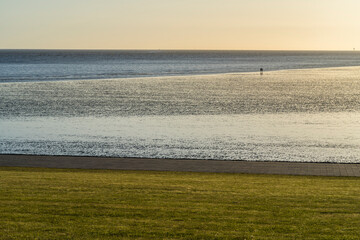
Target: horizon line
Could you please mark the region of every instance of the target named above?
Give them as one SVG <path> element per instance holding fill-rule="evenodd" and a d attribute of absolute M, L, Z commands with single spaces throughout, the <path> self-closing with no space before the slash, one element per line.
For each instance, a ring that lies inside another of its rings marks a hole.
<path fill-rule="evenodd" d="M 146 48 L 143 49 L 139 48 L 138 49 L 134 48 L 135 49 L 129 48 L 130 49 L 123 48 L 125 49 L 117 48 L 119 49 L 111 48 L 0 48 L 0 50 L 66 50 L 75 50 L 92 51 L 90 50 L 97 51 L 314 51 L 325 52 L 348 51 L 353 52 L 358 50 L 356 48 L 350 49 L 340 49 L 336 50 L 332 49 L 333 50 L 319 49 L 265 49 L 267 50 L 261 49 L 172 49 Z"/>

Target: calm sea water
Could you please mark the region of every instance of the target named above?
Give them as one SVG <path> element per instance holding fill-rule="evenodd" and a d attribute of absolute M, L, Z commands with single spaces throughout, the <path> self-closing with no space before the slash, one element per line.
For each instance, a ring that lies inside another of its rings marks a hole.
<path fill-rule="evenodd" d="M 63 80 L 88 79 L 104 79 L 117 78 L 167 76 L 196 75 L 219 73 L 257 72 L 261 67 L 268 71 L 273 70 L 298 69 L 349 66 L 360 66 L 360 52 L 355 51 L 341 52 L 281 51 L 113 51 L 109 51 L 50 50 L 0 50 L 0 82 L 9 82 Z"/>
<path fill-rule="evenodd" d="M 0 50 L 0 153 L 75 155 L 209 159 L 232 160 L 330 162 L 360 162 L 360 66 L 360 54 L 356 52 L 288 52 L 234 51 L 90 51 Z M 266 70 L 263 75 L 258 74 L 259 66 Z"/>

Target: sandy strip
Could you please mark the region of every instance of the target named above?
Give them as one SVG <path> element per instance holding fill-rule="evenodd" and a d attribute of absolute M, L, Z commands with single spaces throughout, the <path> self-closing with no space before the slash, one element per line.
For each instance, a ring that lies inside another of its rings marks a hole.
<path fill-rule="evenodd" d="M 130 170 L 174 171 L 187 172 L 205 172 L 228 173 L 272 174 L 295 175 L 333 176 L 355 176 L 360 177 L 360 164 L 344 164 L 322 163 L 305 163 L 283 162 L 262 162 L 240 161 L 203 160 L 166 159 L 123 158 L 89 157 L 61 156 L 45 156 L 23 155 L 0 155 L 0 166 L 17 167 L 33 167 L 56 168 L 89 169 L 107 169 Z"/>

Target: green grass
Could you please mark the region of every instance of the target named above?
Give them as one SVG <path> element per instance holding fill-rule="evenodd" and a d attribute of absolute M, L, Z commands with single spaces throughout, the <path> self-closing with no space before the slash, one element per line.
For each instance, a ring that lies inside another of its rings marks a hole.
<path fill-rule="evenodd" d="M 71 170 L 24 168 L 12 168 L 0 167 L 0 239 L 180 239 L 360 239 L 360 178 L 318 177 L 231 174 L 158 172 L 97 170 Z"/>

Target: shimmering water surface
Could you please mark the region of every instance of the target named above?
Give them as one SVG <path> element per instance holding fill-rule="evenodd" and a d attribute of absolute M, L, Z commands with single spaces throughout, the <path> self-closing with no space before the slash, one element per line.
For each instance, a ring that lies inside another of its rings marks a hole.
<path fill-rule="evenodd" d="M 210 159 L 232 160 L 282 161 L 339 162 L 360 162 L 360 67 L 337 67 L 333 68 L 300 69 L 273 71 L 266 71 L 262 76 L 258 72 L 238 73 L 232 72 L 200 75 L 201 70 L 194 75 L 182 73 L 177 76 L 126 77 L 107 79 L 85 80 L 78 79 L 57 81 L 46 77 L 42 70 L 38 71 L 46 79 L 32 80 L 31 70 L 26 81 L 14 78 L 5 80 L 0 84 L 0 153 L 74 155 Z M 350 59 L 344 57 L 344 61 L 337 62 L 356 61 L 355 56 Z M 19 68 L 15 60 L 11 64 Z M 310 64 L 312 60 L 303 64 Z"/>
<path fill-rule="evenodd" d="M 328 162 L 358 162 L 360 154 L 360 113 L 340 113 L 336 114 L 322 113 L 309 113 L 303 114 L 291 113 L 285 114 L 211 115 L 119 117 L 33 117 L 22 119 L 2 120 L 2 132 L 6 137 L 2 139 L 0 147 L 4 153 L 16 153 L 70 155 L 120 156 L 122 157 L 181 158 L 237 160 L 297 161 Z"/>

